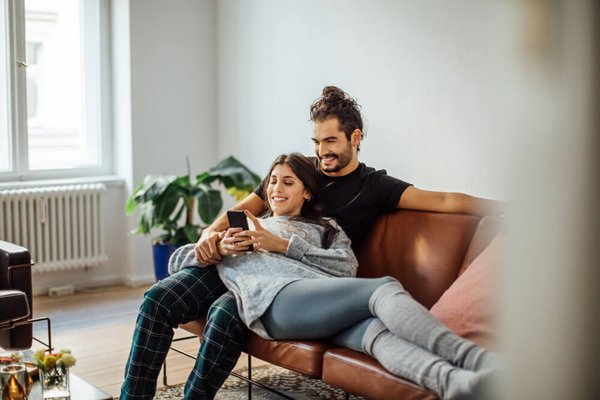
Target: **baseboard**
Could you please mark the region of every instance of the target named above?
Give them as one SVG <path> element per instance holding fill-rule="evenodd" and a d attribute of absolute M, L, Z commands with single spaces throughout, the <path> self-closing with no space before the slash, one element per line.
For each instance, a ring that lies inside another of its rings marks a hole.
<path fill-rule="evenodd" d="M 128 278 L 124 278 L 119 275 L 109 275 L 101 277 L 97 277 L 91 280 L 85 280 L 72 283 L 75 289 L 75 293 L 77 290 L 90 289 L 111 286 L 125 285 L 129 287 L 135 287 L 149 284 L 155 281 L 154 275 L 150 275 L 138 278 L 137 278 L 132 283 Z M 57 285 L 48 284 L 43 286 L 33 288 L 32 292 L 34 296 L 41 295 L 47 295 L 50 288 Z"/>
<path fill-rule="evenodd" d="M 123 282 L 126 286 L 131 287 L 137 287 L 154 283 L 156 282 L 156 278 L 155 278 L 154 274 L 150 274 L 146 275 L 133 277 L 129 277 L 125 278 Z"/>

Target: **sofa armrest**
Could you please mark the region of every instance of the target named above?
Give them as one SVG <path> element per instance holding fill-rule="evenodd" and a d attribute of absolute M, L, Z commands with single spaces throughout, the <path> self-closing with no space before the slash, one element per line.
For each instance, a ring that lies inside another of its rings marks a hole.
<path fill-rule="evenodd" d="M 0 290 L 0 329 L 5 326 L 10 327 L 13 322 L 19 321 L 28 317 L 30 313 L 29 304 L 27 300 L 26 294 L 20 291 L 12 290 Z"/>
<path fill-rule="evenodd" d="M 29 310 L 27 317 L 32 317 L 32 300 L 31 257 L 29 252 L 26 248 L 4 241 L 0 241 L 0 290 L 16 290 L 22 292 L 26 296 Z M 7 349 L 21 350 L 30 348 L 32 339 L 32 326 L 29 324 L 10 329 L 0 330 L 0 347 Z"/>

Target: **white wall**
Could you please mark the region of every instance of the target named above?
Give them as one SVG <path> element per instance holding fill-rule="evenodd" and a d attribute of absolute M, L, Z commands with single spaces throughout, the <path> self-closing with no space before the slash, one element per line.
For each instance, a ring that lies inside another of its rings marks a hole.
<path fill-rule="evenodd" d="M 215 9 L 213 1 L 202 1 L 186 0 L 164 2 L 159 0 L 131 0 L 129 11 L 130 15 L 131 111 L 131 152 L 130 157 L 133 185 L 138 185 L 146 174 L 181 174 L 187 171 L 185 157 L 189 155 L 192 174 L 203 172 L 216 161 L 215 60 Z M 128 278 L 132 283 L 153 280 L 150 238 L 137 236 L 133 238 L 133 263 L 129 265 Z M 129 218 L 133 228 L 134 218 Z"/>
<path fill-rule="evenodd" d="M 216 162 L 216 106 L 215 102 L 216 74 L 215 4 L 213 0 L 181 0 L 165 2 L 158 0 L 112 0 L 111 5 L 112 98 L 113 130 L 115 173 L 125 184 L 110 184 L 104 199 L 104 236 L 109 262 L 105 265 L 88 270 L 38 274 L 34 276 L 35 293 L 44 293 L 50 286 L 74 284 L 77 288 L 122 283 L 136 285 L 154 282 L 154 277 L 150 237 L 132 236 L 128 233 L 136 225 L 136 217 L 125 217 L 123 210 L 126 198 L 147 174 L 180 174 L 187 171 L 185 158 L 189 155 L 192 174 L 201 173 Z"/>
<path fill-rule="evenodd" d="M 235 154 L 262 174 L 278 153 L 296 150 L 311 153 L 308 107 L 326 84 L 338 85 L 356 98 L 363 107 L 367 136 L 361 151 L 361 160 L 413 183 L 418 187 L 436 190 L 459 191 L 496 198 L 506 198 L 505 166 L 512 161 L 507 149 L 514 139 L 509 125 L 497 111 L 502 98 L 498 94 L 506 83 L 503 67 L 506 59 L 515 57 L 505 42 L 506 25 L 511 23 L 502 4 L 492 1 L 477 2 L 403 1 L 387 0 L 363 1 L 332 0 L 284 1 L 268 0 L 258 1 L 227 0 L 218 2 L 218 92 L 219 155 Z"/>

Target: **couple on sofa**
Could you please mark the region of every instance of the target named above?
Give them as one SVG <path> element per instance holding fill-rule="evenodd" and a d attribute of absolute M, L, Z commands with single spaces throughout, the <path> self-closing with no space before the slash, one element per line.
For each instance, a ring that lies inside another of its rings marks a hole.
<path fill-rule="evenodd" d="M 391 278 L 369 279 L 353 278 L 357 265 L 352 249 L 358 248 L 378 215 L 396 208 L 463 213 L 489 214 L 498 206 L 493 202 L 464 195 L 422 191 L 358 162 L 358 153 L 363 135 L 359 105 L 339 88 L 327 87 L 311 107 L 311 119 L 314 123 L 313 138 L 317 158 L 312 161 L 297 154 L 278 156 L 260 188 L 235 207 L 244 210 L 255 225 L 252 231 L 229 228 L 224 215 L 205 230 L 198 244 L 181 247 L 170 261 L 171 276 L 155 285 L 147 292 L 139 313 L 121 395 L 121 399 L 149 399 L 154 395 L 157 377 L 172 340 L 174 327 L 209 313 L 199 356 L 185 388 L 185 399 L 212 398 L 237 361 L 244 339 L 244 324 L 264 338 L 287 339 L 331 338 L 336 343 L 371 355 L 392 373 L 408 378 L 446 398 L 467 398 L 473 395 L 494 365 L 494 355 L 472 343 L 453 334 L 408 295 L 397 281 Z M 250 243 L 254 246 L 254 253 L 244 251 Z M 265 210 L 268 217 L 257 219 Z M 184 267 L 213 265 L 205 268 Z"/>

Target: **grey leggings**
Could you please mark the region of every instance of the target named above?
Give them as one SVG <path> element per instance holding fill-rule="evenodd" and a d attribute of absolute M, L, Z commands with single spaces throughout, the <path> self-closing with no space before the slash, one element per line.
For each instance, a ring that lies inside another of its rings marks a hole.
<path fill-rule="evenodd" d="M 372 320 L 373 316 L 369 309 L 369 300 L 376 289 L 385 283 L 395 280 L 389 276 L 375 279 L 352 278 L 304 279 L 293 282 L 280 291 L 270 306 L 260 319 L 270 336 L 276 339 L 309 339 L 330 338 L 337 344 L 358 351 L 363 351 L 361 342 L 365 331 Z"/>
<path fill-rule="evenodd" d="M 336 344 L 369 354 L 395 375 L 407 378 L 434 391 L 444 399 L 482 398 L 473 396 L 481 385 L 486 385 L 486 371 L 497 365 L 493 355 L 471 342 L 454 334 L 408 294 L 397 281 L 389 277 L 375 279 L 338 278 L 324 279 L 305 279 L 294 282 L 282 289 L 261 319 L 269 334 L 275 339 L 301 339 L 332 338 Z"/>

